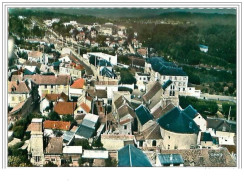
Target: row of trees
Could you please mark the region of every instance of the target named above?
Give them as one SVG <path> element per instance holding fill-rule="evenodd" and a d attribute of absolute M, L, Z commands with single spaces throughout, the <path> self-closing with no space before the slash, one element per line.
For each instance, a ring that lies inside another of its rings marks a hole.
<path fill-rule="evenodd" d="M 198 98 L 186 96 L 179 96 L 179 99 L 180 105 L 183 109 L 187 107 L 188 105 L 192 105 L 203 117 L 206 117 L 206 115 L 214 115 L 216 114 L 218 110 L 218 106 L 216 102 L 215 101 L 203 100 L 198 99 Z"/>

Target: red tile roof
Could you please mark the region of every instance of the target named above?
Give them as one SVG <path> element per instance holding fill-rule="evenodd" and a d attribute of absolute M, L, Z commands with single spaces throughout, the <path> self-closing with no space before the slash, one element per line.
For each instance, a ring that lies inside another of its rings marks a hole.
<path fill-rule="evenodd" d="M 83 104 L 82 102 L 80 106 L 88 113 L 90 112 L 90 109 L 88 105 L 83 102 Z"/>
<path fill-rule="evenodd" d="M 34 82 L 39 85 L 68 85 L 70 80 L 70 76 L 68 75 L 56 75 L 58 76 L 52 75 L 26 75 L 25 74 L 24 79 L 27 78 L 29 78 Z"/>
<path fill-rule="evenodd" d="M 71 115 L 73 114 L 75 109 L 76 109 L 77 102 L 57 102 L 54 107 L 54 111 L 58 113 L 60 115 L 66 115 L 71 114 Z"/>
<path fill-rule="evenodd" d="M 71 86 L 71 88 L 82 89 L 83 89 L 85 80 L 82 78 L 79 79 L 74 81 L 74 82 Z"/>
<path fill-rule="evenodd" d="M 45 98 L 50 101 L 57 101 L 58 99 L 62 99 L 67 102 L 68 100 L 68 96 L 64 93 L 63 92 L 60 94 L 44 94 L 44 98 Z"/>
<path fill-rule="evenodd" d="M 29 53 L 28 56 L 29 57 L 38 58 L 42 56 L 42 52 L 37 51 L 33 51 Z"/>
<path fill-rule="evenodd" d="M 71 125 L 71 123 L 69 122 L 61 121 L 57 121 L 45 120 L 43 124 L 44 125 L 44 129 L 48 129 L 63 130 L 69 130 Z"/>
<path fill-rule="evenodd" d="M 28 127 L 26 131 L 42 131 L 42 123 L 31 123 Z"/>
<path fill-rule="evenodd" d="M 8 93 L 17 93 L 15 94 L 24 93 L 29 93 L 30 91 L 30 89 L 27 84 L 23 81 L 24 82 L 10 81 L 12 82 L 8 82 Z"/>

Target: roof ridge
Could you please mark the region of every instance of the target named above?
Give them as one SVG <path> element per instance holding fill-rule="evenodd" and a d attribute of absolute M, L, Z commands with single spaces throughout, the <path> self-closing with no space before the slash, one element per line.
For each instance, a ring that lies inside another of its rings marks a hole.
<path fill-rule="evenodd" d="M 132 161 L 131 154 L 130 143 L 129 145 L 129 151 L 130 163 L 131 168 L 132 166 Z"/>

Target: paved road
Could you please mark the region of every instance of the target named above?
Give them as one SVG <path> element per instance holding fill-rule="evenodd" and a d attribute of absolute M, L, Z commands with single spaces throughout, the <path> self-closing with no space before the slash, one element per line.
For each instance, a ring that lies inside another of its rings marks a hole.
<path fill-rule="evenodd" d="M 204 93 L 200 95 L 200 98 L 203 99 L 213 100 L 228 101 L 235 102 L 236 104 L 236 97 L 230 96 L 213 95 L 206 93 Z"/>

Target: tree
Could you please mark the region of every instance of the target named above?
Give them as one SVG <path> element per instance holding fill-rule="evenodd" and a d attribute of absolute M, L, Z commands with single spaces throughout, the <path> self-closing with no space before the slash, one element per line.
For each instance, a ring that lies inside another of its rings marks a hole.
<path fill-rule="evenodd" d="M 123 84 L 134 84 L 136 83 L 136 79 L 135 78 L 128 69 L 122 68 L 120 72 L 120 76 L 121 78 L 120 83 Z"/>
<path fill-rule="evenodd" d="M 22 126 L 14 126 L 13 129 L 13 136 L 17 138 L 22 139 L 24 136 L 25 132 L 25 128 Z"/>
<path fill-rule="evenodd" d="M 48 115 L 48 119 L 51 120 L 56 121 L 60 121 L 61 119 L 58 113 L 54 111 L 50 112 Z"/>
<path fill-rule="evenodd" d="M 93 140 L 92 145 L 92 147 L 101 148 L 103 148 L 103 144 L 101 143 L 101 139 L 95 139 L 97 140 Z"/>
<path fill-rule="evenodd" d="M 109 158 L 105 160 L 105 166 L 108 167 L 117 167 L 117 163 L 116 159 L 112 159 L 109 155 Z"/>
<path fill-rule="evenodd" d="M 83 149 L 92 149 L 92 148 L 89 144 L 89 143 L 87 139 L 75 139 L 73 143 L 71 144 L 74 146 L 82 146 Z"/>
<path fill-rule="evenodd" d="M 57 165 L 50 161 L 47 161 L 49 162 L 45 164 L 44 167 L 57 167 Z"/>

